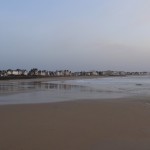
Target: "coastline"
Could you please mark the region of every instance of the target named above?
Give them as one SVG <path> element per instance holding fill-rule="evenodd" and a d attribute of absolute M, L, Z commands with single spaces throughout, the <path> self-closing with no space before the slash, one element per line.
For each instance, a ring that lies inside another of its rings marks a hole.
<path fill-rule="evenodd" d="M 41 104 L 28 104 L 6 105 L 1 105 L 0 108 L 0 149 L 5 150 L 14 150 L 18 149 L 25 150 L 40 150 L 42 149 L 47 150 L 51 149 L 58 150 L 64 150 L 68 149 L 73 150 L 97 150 L 101 149 L 106 150 L 121 150 L 131 149 L 142 150 L 148 150 L 150 146 L 150 106 L 146 99 L 142 98 L 129 98 L 127 99 L 120 99 L 104 101 L 93 100 L 75 101 L 53 103 Z"/>
<path fill-rule="evenodd" d="M 149 94 L 145 93 L 149 93 L 149 89 L 147 85 L 149 84 L 150 85 L 148 78 L 139 78 L 141 79 L 135 77 L 131 78 L 121 77 L 113 77 L 107 76 L 109 77 L 89 76 L 81 76 L 79 77 L 61 77 L 47 78 L 18 80 L 0 81 L 0 89 L 1 87 L 0 96 L 1 94 L 0 101 L 0 105 L 22 104 L 35 103 L 49 103 L 73 100 L 94 99 L 101 99 L 99 100 L 106 99 L 104 100 L 111 99 L 126 98 L 137 97 L 138 99 L 142 97 L 149 98 Z M 86 82 L 88 84 L 83 84 L 82 80 Z M 131 81 L 132 78 L 132 83 Z M 68 81 L 71 80 L 73 81 Z M 122 84 L 117 84 L 120 83 Z M 126 83 L 128 84 L 123 84 Z M 145 91 L 142 90 L 144 89 Z"/>
<path fill-rule="evenodd" d="M 37 78 L 23 79 L 16 79 L 4 80 L 0 80 L 0 83 L 9 82 L 13 82 L 11 81 L 16 82 L 42 82 L 51 81 L 68 80 L 83 79 L 90 79 L 99 78 L 103 78 L 112 77 L 110 76 L 67 76 L 65 77 L 45 77 Z"/>
<path fill-rule="evenodd" d="M 119 78 L 130 77 L 144 77 L 142 76 L 146 77 L 150 77 L 149 75 L 139 75 L 141 76 L 137 75 L 134 75 L 130 76 L 132 75 L 120 76 L 96 76 L 92 75 L 94 76 L 68 76 L 52 77 L 48 77 L 32 78 L 28 78 L 24 79 L 26 78 L 17 79 L 1 80 L 0 79 L 0 83 L 4 83 L 9 82 L 7 83 L 12 82 L 42 82 L 51 81 L 55 81 L 70 80 L 85 79 L 89 79 L 104 78 L 116 78 L 121 77 Z"/>

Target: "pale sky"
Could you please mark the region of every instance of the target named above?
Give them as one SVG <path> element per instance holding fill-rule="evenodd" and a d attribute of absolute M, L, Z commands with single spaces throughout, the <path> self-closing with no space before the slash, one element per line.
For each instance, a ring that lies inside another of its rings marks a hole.
<path fill-rule="evenodd" d="M 24 69 L 29 69 L 35 67 L 42 69 L 52 70 L 63 69 L 68 69 L 73 71 L 88 70 L 113 70 L 136 71 L 150 71 L 150 0 L 0 0 L 0 70 L 5 69 L 15 69 L 19 68 Z"/>

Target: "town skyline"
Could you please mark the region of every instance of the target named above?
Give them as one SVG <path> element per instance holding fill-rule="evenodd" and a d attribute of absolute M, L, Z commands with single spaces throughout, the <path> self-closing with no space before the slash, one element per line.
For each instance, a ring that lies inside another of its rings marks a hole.
<path fill-rule="evenodd" d="M 24 78 L 29 77 L 57 77 L 74 76 L 119 76 L 136 75 L 150 75 L 150 72 L 133 72 L 117 71 L 110 70 L 104 71 L 100 70 L 90 71 L 85 71 L 73 72 L 69 70 L 58 70 L 54 71 L 44 70 L 40 70 L 36 68 L 32 68 L 31 70 L 21 69 L 11 70 L 13 69 L 4 70 L 0 70 L 0 78 L 3 79 L 14 79 L 19 77 Z"/>
<path fill-rule="evenodd" d="M 29 71 L 33 69 L 36 69 L 42 71 L 46 70 L 49 71 L 56 71 L 65 70 L 69 70 L 73 72 L 79 72 L 84 71 L 88 72 L 93 71 L 117 71 L 132 72 L 150 72 L 150 70 L 141 70 L 143 71 L 139 70 L 126 70 L 120 69 L 122 70 L 116 70 L 118 69 L 114 70 L 109 68 L 110 69 L 101 69 L 103 68 L 95 69 L 84 69 L 78 70 L 80 69 L 76 70 L 75 70 L 67 68 L 52 69 L 48 68 L 49 69 L 45 68 L 32 67 L 30 68 L 23 68 L 20 67 L 16 68 L 3 68 L 5 69 L 0 68 L 0 71 L 5 70 L 5 71 L 10 70 L 24 70 Z"/>
<path fill-rule="evenodd" d="M 145 69 L 141 70 L 135 70 L 137 69 L 133 70 L 122 70 L 124 69 L 116 70 L 118 69 L 114 70 L 110 68 L 106 69 L 99 68 L 97 69 L 92 68 L 94 69 L 84 69 L 84 68 L 80 70 L 79 69 L 75 70 L 68 68 L 63 67 L 65 68 L 63 68 L 51 69 L 51 67 L 47 68 L 41 68 L 35 67 L 25 68 L 17 67 L 19 68 L 12 67 L 14 68 L 5 68 L 1 67 L 0 70 L 0 71 L 15 70 L 24 70 L 29 71 L 33 69 L 36 69 L 42 71 L 46 71 L 44 70 L 51 71 L 56 71 L 65 70 L 69 70 L 73 72 L 82 72 L 83 71 L 87 72 L 96 71 L 116 71 L 120 72 L 118 71 L 131 72 L 150 72 L 150 70 L 143 70 Z"/>

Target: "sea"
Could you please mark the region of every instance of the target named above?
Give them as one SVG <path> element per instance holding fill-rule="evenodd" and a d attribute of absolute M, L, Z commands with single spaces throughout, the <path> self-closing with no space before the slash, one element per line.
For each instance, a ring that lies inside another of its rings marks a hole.
<path fill-rule="evenodd" d="M 61 102 L 65 101 L 84 100 L 105 100 L 133 97 L 150 97 L 150 76 L 127 76 L 125 77 L 110 77 L 86 79 L 81 79 L 67 80 L 67 78 L 63 80 L 51 81 L 52 80 L 46 81 L 34 81 L 24 80 L 0 81 L 0 105 L 13 104 L 21 104 L 40 103 L 44 103 Z"/>

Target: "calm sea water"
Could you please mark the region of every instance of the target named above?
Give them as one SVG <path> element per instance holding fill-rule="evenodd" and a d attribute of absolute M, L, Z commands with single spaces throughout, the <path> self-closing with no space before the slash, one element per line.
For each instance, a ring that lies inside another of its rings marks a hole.
<path fill-rule="evenodd" d="M 138 76 L 136 77 L 117 77 L 88 79 L 72 80 L 54 81 L 42 82 L 16 81 L 0 82 L 0 105 L 5 104 L 15 104 L 36 103 L 40 103 L 55 102 L 66 101 L 84 99 L 107 99 L 137 96 L 139 96 L 150 97 L 150 76 Z"/>

